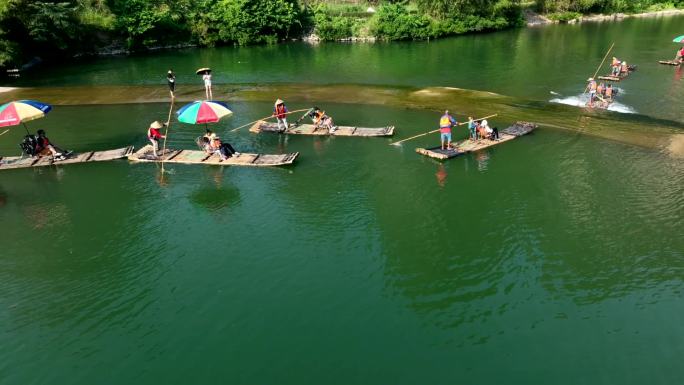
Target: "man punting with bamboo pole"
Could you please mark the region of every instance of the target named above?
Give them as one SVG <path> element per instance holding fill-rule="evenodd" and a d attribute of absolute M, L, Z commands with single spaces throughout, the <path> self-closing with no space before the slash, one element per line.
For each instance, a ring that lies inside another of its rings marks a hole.
<path fill-rule="evenodd" d="M 421 134 L 416 135 L 411 137 L 394 142 L 390 143 L 390 145 L 394 145 L 397 146 L 404 142 L 418 138 L 424 136 L 435 133 L 439 131 L 440 133 L 440 138 L 441 136 L 441 127 L 438 129 L 434 130 Z M 498 116 L 498 114 L 495 114 L 472 120 L 476 122 L 481 121 L 494 117 Z M 470 122 L 464 122 L 462 123 L 458 123 L 452 124 L 455 126 L 459 126 L 468 124 Z M 448 115 L 448 111 L 446 111 L 447 113 Z M 441 120 L 440 118 L 440 122 L 441 124 Z"/>

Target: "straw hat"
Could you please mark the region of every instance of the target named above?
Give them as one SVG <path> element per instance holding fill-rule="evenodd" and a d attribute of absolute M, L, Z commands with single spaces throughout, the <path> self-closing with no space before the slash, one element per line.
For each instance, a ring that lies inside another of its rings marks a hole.
<path fill-rule="evenodd" d="M 150 124 L 150 128 L 159 129 L 163 127 L 163 125 L 162 123 L 158 121 L 155 121 Z"/>
<path fill-rule="evenodd" d="M 277 106 L 281 104 L 284 104 L 284 101 L 280 99 L 277 99 L 275 103 L 275 106 Z"/>
<path fill-rule="evenodd" d="M 595 78 L 591 77 L 590 78 L 589 77 L 587 81 L 592 82 L 590 81 L 594 81 L 594 79 Z"/>

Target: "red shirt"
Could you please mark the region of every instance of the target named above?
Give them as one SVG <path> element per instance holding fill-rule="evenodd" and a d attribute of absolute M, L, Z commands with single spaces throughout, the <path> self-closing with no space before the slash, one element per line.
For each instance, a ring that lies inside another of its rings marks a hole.
<path fill-rule="evenodd" d="M 280 104 L 274 108 L 274 117 L 275 115 L 278 119 L 282 119 L 286 117 L 288 111 L 284 104 Z"/>
<path fill-rule="evenodd" d="M 150 128 L 148 134 L 148 136 L 149 138 L 158 139 L 162 138 L 162 136 L 159 130 L 155 128 Z"/>

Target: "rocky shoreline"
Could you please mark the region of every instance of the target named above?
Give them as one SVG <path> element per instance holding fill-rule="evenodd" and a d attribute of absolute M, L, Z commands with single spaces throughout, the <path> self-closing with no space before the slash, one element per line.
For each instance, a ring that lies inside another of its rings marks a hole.
<path fill-rule="evenodd" d="M 684 9 L 673 9 L 669 10 L 648 12 L 633 14 L 618 13 L 610 14 L 583 15 L 575 19 L 563 22 L 557 20 L 553 20 L 544 15 L 538 14 L 528 9 L 522 12 L 528 27 L 533 27 L 543 25 L 565 23 L 572 24 L 576 23 L 589 22 L 618 21 L 623 19 L 630 18 L 657 17 L 672 16 L 684 14 Z"/>

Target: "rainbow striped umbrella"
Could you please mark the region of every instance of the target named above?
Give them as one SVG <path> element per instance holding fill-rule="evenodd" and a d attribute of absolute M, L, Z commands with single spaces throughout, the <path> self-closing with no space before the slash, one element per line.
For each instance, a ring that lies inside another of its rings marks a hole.
<path fill-rule="evenodd" d="M 0 106 L 0 127 L 11 126 L 17 125 L 28 121 L 44 117 L 52 108 L 50 105 L 40 102 L 32 100 L 20 100 L 7 103 Z"/>
<path fill-rule="evenodd" d="M 195 101 L 184 106 L 177 111 L 178 119 L 181 122 L 191 124 L 202 124 L 218 122 L 222 117 L 233 114 L 226 103 L 213 101 Z"/>
<path fill-rule="evenodd" d="M 680 35 L 682 36 L 679 36 L 674 39 L 673 38 L 673 42 L 678 43 L 684 43 L 684 35 Z"/>

